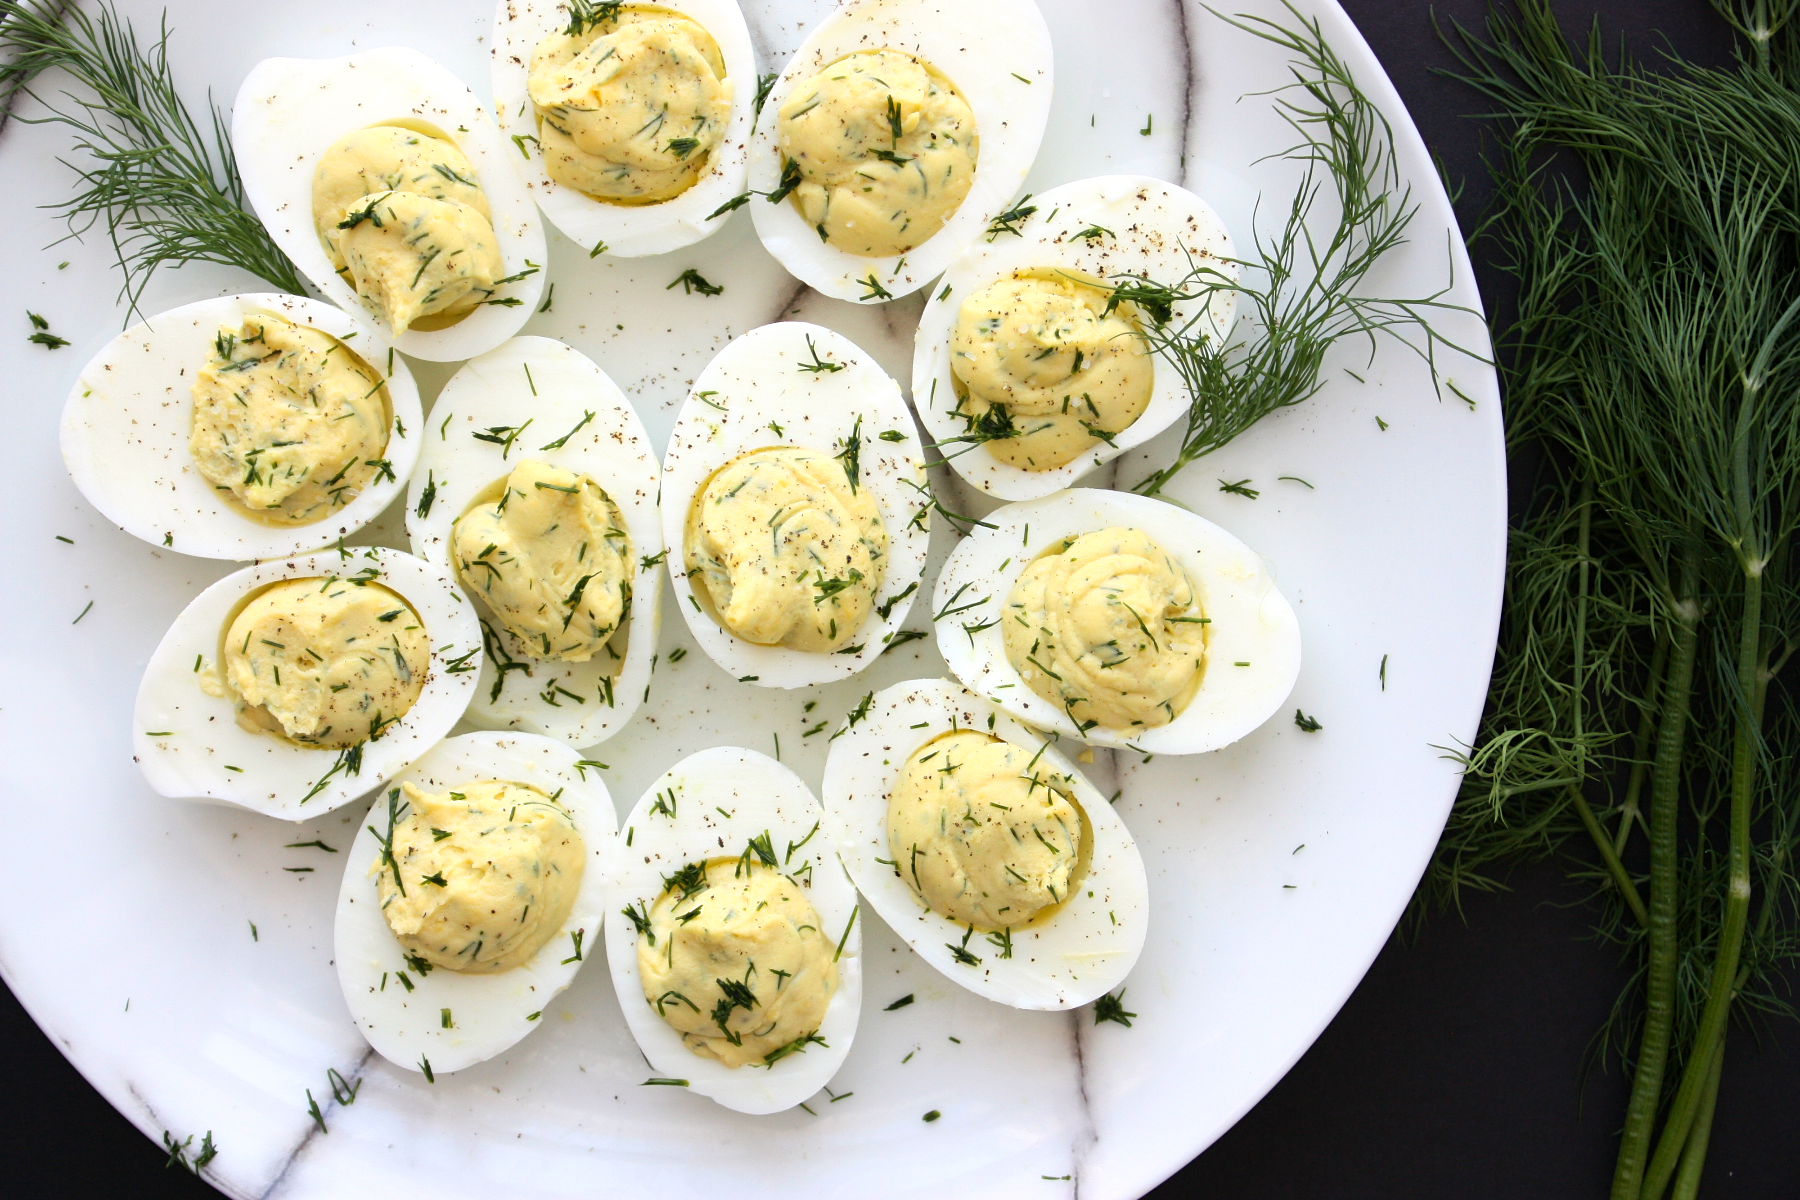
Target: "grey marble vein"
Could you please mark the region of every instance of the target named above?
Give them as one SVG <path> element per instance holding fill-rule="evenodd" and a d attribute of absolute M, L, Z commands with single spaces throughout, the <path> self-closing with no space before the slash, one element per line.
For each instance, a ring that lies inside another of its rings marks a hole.
<path fill-rule="evenodd" d="M 1195 94 L 1200 86 L 1190 24 L 1187 11 L 1187 0 L 1172 0 L 1175 13 L 1176 39 L 1180 48 L 1183 85 L 1177 143 L 1181 148 L 1176 182 L 1185 187 L 1187 182 L 1187 146 Z"/>
<path fill-rule="evenodd" d="M 1099 1138 L 1087 1088 L 1085 1036 L 1083 1031 L 1092 1023 L 1084 1022 L 1085 1008 L 1069 1010 L 1070 1034 L 1076 1072 L 1076 1083 L 1081 1109 L 1081 1125 L 1071 1146 L 1071 1194 L 1078 1199 L 1081 1193 L 1082 1174 L 1088 1152 Z"/>
<path fill-rule="evenodd" d="M 309 1123 L 304 1134 L 283 1161 L 275 1177 L 265 1189 L 258 1195 L 257 1200 L 270 1200 L 284 1184 L 300 1156 L 311 1144 L 323 1128 L 323 1119 L 341 1107 L 336 1100 L 334 1091 L 331 1099 L 321 1107 L 321 1121 Z M 348 1083 L 353 1089 L 359 1087 L 365 1070 L 376 1053 L 371 1046 L 357 1061 L 351 1072 L 345 1074 Z"/>

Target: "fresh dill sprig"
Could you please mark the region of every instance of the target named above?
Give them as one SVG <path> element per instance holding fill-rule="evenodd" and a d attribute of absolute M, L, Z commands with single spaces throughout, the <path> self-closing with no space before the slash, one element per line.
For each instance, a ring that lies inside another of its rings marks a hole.
<path fill-rule="evenodd" d="M 124 278 L 120 294 L 133 313 L 152 276 L 161 267 L 203 261 L 238 267 L 291 294 L 306 293 L 299 271 L 249 210 L 230 138 L 228 116 L 209 103 L 204 123 L 193 116 L 179 95 L 169 61 L 166 16 L 154 41 L 141 46 L 133 27 L 107 2 L 92 16 L 73 5 L 41 0 L 0 0 L 0 129 L 21 95 L 32 95 L 48 110 L 45 116 L 18 120 L 62 125 L 72 132 L 79 157 L 70 163 L 81 184 L 75 196 L 52 207 L 66 222 L 72 239 L 99 227 L 104 229 Z M 32 83 L 45 69 L 64 69 L 77 86 L 53 103 L 32 90 Z"/>
<path fill-rule="evenodd" d="M 1190 399 L 1181 441 L 1173 461 L 1135 484 L 1134 491 L 1156 496 L 1188 465 L 1221 447 L 1274 411 L 1304 402 L 1319 391 L 1325 353 L 1346 337 L 1366 339 L 1371 356 L 1384 334 L 1423 357 L 1436 379 L 1439 347 L 1459 349 L 1428 324 L 1428 315 L 1458 308 L 1443 299 L 1450 286 L 1417 298 L 1374 298 L 1362 294 L 1363 283 L 1388 253 L 1405 244 L 1418 207 L 1399 167 L 1388 122 L 1326 39 L 1319 25 L 1283 0 L 1294 26 L 1258 16 L 1220 17 L 1229 23 L 1290 53 L 1294 82 L 1272 93 L 1279 114 L 1302 139 L 1282 155 L 1304 169 L 1279 232 L 1255 231 L 1251 256 L 1220 262 L 1190 261 L 1185 276 L 1168 282 L 1116 276 L 1113 300 L 1128 302 L 1149 320 L 1140 323 L 1146 345 L 1174 367 Z M 1217 326 L 1211 302 L 1233 292 L 1247 310 L 1238 335 Z M 1191 305 L 1185 317 L 1175 310 L 1182 303 Z"/>

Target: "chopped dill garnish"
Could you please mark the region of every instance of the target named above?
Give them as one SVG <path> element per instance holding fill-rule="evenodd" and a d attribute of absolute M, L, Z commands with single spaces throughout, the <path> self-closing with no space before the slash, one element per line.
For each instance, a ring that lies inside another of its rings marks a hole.
<path fill-rule="evenodd" d="M 1122 989 L 1116 995 L 1108 993 L 1097 998 L 1093 1005 L 1094 1021 L 1096 1025 L 1103 1022 L 1113 1022 L 1129 1028 L 1137 1014 L 1124 1009 L 1122 1001 L 1126 990 Z"/>
<path fill-rule="evenodd" d="M 1021 224 L 1038 211 L 1038 206 L 1026 204 L 1031 194 L 1026 194 L 1012 207 L 995 216 L 987 228 L 987 241 L 990 243 L 1003 233 L 1022 237 Z"/>
<path fill-rule="evenodd" d="M 671 290 L 677 286 L 681 286 L 686 294 L 698 293 L 708 297 L 721 295 L 725 289 L 722 285 L 716 285 L 705 279 L 695 268 L 687 268 L 675 280 L 666 286 L 665 290 Z"/>

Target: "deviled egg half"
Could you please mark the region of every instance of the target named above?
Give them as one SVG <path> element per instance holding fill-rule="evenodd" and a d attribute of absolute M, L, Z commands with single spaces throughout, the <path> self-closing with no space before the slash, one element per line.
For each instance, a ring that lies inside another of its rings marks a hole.
<path fill-rule="evenodd" d="M 1120 984 L 1138 960 L 1147 931 L 1148 889 L 1140 851 L 1110 804 L 1059 751 L 996 706 L 948 681 L 933 679 L 900 683 L 875 695 L 864 715 L 835 734 L 824 775 L 825 826 L 861 895 L 918 954 L 951 980 L 988 999 L 1023 1009 L 1066 1009 L 1090 1002 Z"/>
<path fill-rule="evenodd" d="M 422 422 L 418 392 L 407 366 L 366 322 L 319 300 L 284 294 L 246 294 L 201 301 L 162 313 L 119 334 L 83 368 L 64 406 L 60 432 L 62 456 L 77 488 L 110 521 L 144 541 L 200 557 L 246 560 L 276 558 L 330 543 L 367 525 L 405 487 L 418 453 Z"/>
<path fill-rule="evenodd" d="M 266 59 L 254 67 L 238 92 L 233 110 L 232 139 L 247 196 L 277 244 L 324 295 L 347 311 L 366 313 L 401 351 L 429 361 L 454 361 L 481 354 L 511 337 L 536 309 L 543 286 L 545 239 L 535 206 L 507 155 L 515 153 L 473 92 L 441 65 L 409 48 L 382 48 L 332 60 Z"/>
<path fill-rule="evenodd" d="M 407 528 L 415 554 L 457 576 L 479 612 L 483 645 L 479 685 L 467 716 L 478 725 L 542 733 L 582 747 L 601 742 L 628 723 L 647 691 L 659 631 L 663 544 L 657 509 L 659 469 L 640 419 L 607 373 L 579 352 L 554 339 L 521 335 L 466 364 L 448 381 L 436 401 L 407 506 Z"/>
<path fill-rule="evenodd" d="M 785 322 L 756 328 L 734 340 L 702 371 L 679 414 L 663 460 L 662 526 L 676 602 L 701 648 L 731 676 L 766 687 L 794 688 L 848 677 L 873 663 L 903 624 L 919 589 L 929 541 L 929 494 L 916 431 L 897 384 L 855 343 L 818 325 Z"/>
<path fill-rule="evenodd" d="M 1075 489 L 998 508 L 951 552 L 937 584 L 933 610 L 948 614 L 937 625 L 938 648 L 961 683 L 1030 726 L 1089 742 L 1157 754 L 1195 754 L 1220 748 L 1255 730 L 1283 705 L 1298 675 L 1302 649 L 1296 616 L 1263 559 L 1231 534 L 1195 514 L 1159 500 L 1107 490 Z"/>
<path fill-rule="evenodd" d="M 974 5 L 946 0 L 848 0 L 819 23 L 777 78 L 762 109 L 751 142 L 749 176 L 754 224 L 765 247 L 790 273 L 827 296 L 874 303 L 911 293 L 938 276 L 958 253 L 1010 208 L 1034 161 L 1047 123 L 1053 88 L 1053 53 L 1048 29 L 1033 0 L 995 0 Z"/>
<path fill-rule="evenodd" d="M 632 257 L 664 253 L 699 241 L 721 227 L 708 217 L 744 189 L 757 80 L 754 49 L 741 10 L 732 0 L 673 0 L 659 4 L 612 4 L 578 0 L 498 0 L 494 22 L 491 81 L 502 127 L 519 151 L 511 159 L 545 215 L 570 239 L 593 252 Z"/>
<path fill-rule="evenodd" d="M 913 386 L 919 417 L 958 475 L 982 491 L 1013 501 L 1048 495 L 1167 428 L 1185 415 L 1191 402 L 1179 373 L 1143 336 L 1149 325 L 1222 344 L 1236 313 L 1232 241 L 1218 217 L 1201 198 L 1177 186 L 1141 176 L 1107 176 L 1070 183 L 1032 197 L 1038 213 L 1017 222 L 1019 235 L 976 240 L 949 266 L 925 307 L 916 335 Z M 1196 298 L 1157 312 L 1114 297 L 1114 288 L 1127 276 L 1185 290 Z"/>
<path fill-rule="evenodd" d="M 598 957 L 608 872 L 615 853 L 616 818 L 608 790 L 596 771 L 563 742 L 528 734 L 482 732 L 443 740 L 384 788 L 347 855 L 334 924 L 334 959 L 344 998 L 359 1029 L 376 1050 L 397 1066 L 433 1074 L 458 1070 L 501 1054 L 539 1026 L 542 1013 L 591 957 Z"/>
<path fill-rule="evenodd" d="M 317 817 L 383 784 L 441 740 L 462 716 L 476 684 L 481 632 L 472 606 L 447 570 L 396 550 L 372 548 L 312 553 L 244 568 L 207 588 L 183 610 L 151 656 L 139 686 L 133 713 L 132 752 L 149 785 L 160 795 L 229 804 L 290 821 Z"/>
<path fill-rule="evenodd" d="M 735 747 L 715 747 L 683 759 L 655 782 L 629 815 L 606 911 L 606 953 L 621 1009 L 658 1082 L 686 1087 L 736 1111 L 760 1115 L 800 1104 L 828 1082 L 842 1065 L 856 1031 L 861 1001 L 861 934 L 856 890 L 840 865 L 815 796 L 791 770 L 763 754 Z"/>

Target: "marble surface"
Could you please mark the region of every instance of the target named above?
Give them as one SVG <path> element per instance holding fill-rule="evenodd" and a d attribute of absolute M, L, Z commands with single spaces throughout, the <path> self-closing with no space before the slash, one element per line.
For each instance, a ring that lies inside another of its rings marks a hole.
<path fill-rule="evenodd" d="M 1307 657 L 1293 701 L 1326 725 L 1310 736 L 1280 717 L 1230 749 L 1193 759 L 1100 756 L 1087 770 L 1134 831 L 1151 877 L 1151 935 L 1126 991 L 1135 1026 L 1094 1025 L 1090 1013 L 1015 1013 L 948 986 L 876 919 L 865 926 L 866 1014 L 843 1071 L 809 1111 L 745 1118 L 675 1089 L 652 1088 L 603 973 L 588 969 L 509 1055 L 430 1084 L 373 1056 L 348 1019 L 331 964 L 332 907 L 342 856 L 289 843 L 350 844 L 360 805 L 302 826 L 154 797 L 128 758 L 130 695 L 156 639 L 190 597 L 233 568 L 152 549 L 111 527 L 75 494 L 53 450 L 59 403 L 80 364 L 126 322 L 103 241 L 46 247 L 64 230 L 41 206 L 67 194 L 60 131 L 12 124 L 0 140 L 11 181 L 0 229 L 23 303 L 75 344 L 52 354 L 13 338 L 0 351 L 15 397 L 13 434 L 0 449 L 14 494 L 14 550 L 36 585 L 5 602 L 13 632 L 0 646 L 0 738 L 15 766 L 0 802 L 17 847 L 0 879 L 0 975 L 80 1070 L 152 1139 L 212 1133 L 220 1152 L 206 1175 L 230 1196 L 335 1197 L 404 1188 L 440 1196 L 545 1196 L 730 1188 L 735 1196 L 851 1184 L 856 1195 L 1137 1196 L 1205 1146 L 1271 1087 L 1335 1012 L 1387 937 L 1435 840 L 1455 784 L 1438 748 L 1474 731 L 1498 616 L 1505 482 L 1493 374 L 1470 359 L 1444 365 L 1475 408 L 1433 393 L 1425 367 L 1399 347 L 1344 352 L 1318 398 L 1269 420 L 1184 476 L 1173 494 L 1265 554 L 1299 610 Z M 1282 56 L 1194 5 L 1045 1 L 1057 57 L 1058 93 L 1030 191 L 1098 173 L 1137 171 L 1184 183 L 1207 197 L 1245 247 L 1260 196 L 1285 204 L 1294 169 L 1260 159 L 1294 140 L 1260 92 L 1285 81 Z M 767 320 L 798 316 L 845 332 L 906 386 L 918 300 L 862 309 L 808 293 L 763 253 L 741 211 L 713 239 L 660 258 L 598 261 L 551 233 L 555 306 L 526 329 L 569 341 L 614 374 L 661 446 L 687 384 L 729 338 Z M 943 669 L 928 640 L 908 645 L 856 680 L 743 704 L 743 691 L 699 653 L 665 661 L 688 637 L 681 621 L 663 621 L 664 662 L 635 724 L 598 751 L 613 796 L 631 799 L 676 758 L 717 743 L 771 750 L 816 786 L 826 750 L 800 706 L 840 715 L 866 690 Z M 175 0 L 171 52 L 181 79 L 227 98 L 258 59 L 409 43 L 486 92 L 488 8 L 446 2 L 428 28 L 402 0 L 309 6 L 309 19 L 250 24 L 220 0 Z M 1412 241 L 1384 271 L 1383 286 L 1427 291 L 1455 277 L 1455 301 L 1479 304 L 1443 195 L 1399 102 L 1349 21 L 1330 2 L 1304 4 L 1396 126 L 1401 167 L 1423 206 Z M 763 71 L 782 61 L 828 3 L 745 4 Z M 222 268 L 159 276 L 146 312 L 250 285 Z M 327 1136 L 307 1116 L 305 1091 L 325 1097 L 327 1067 L 362 1083 L 354 1106 L 326 1105 Z M 664 290 L 688 266 L 727 287 L 716 299 Z M 1169 448 L 1158 441 L 1116 467 L 1127 482 Z M 427 398 L 449 375 L 448 365 L 416 365 Z M 1215 480 L 1250 478 L 1260 499 L 1220 494 Z M 368 538 L 400 545 L 392 513 Z M 159 5 L 120 4 L 146 28 Z M 1472 315 L 1454 331 L 1481 345 Z M 934 563 L 954 536 L 937 530 Z"/>

